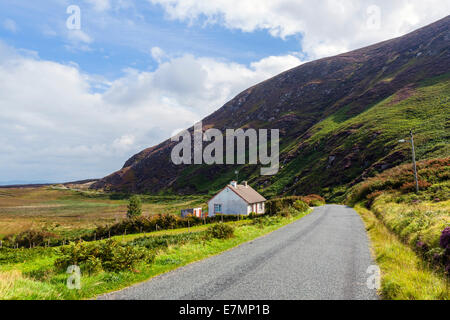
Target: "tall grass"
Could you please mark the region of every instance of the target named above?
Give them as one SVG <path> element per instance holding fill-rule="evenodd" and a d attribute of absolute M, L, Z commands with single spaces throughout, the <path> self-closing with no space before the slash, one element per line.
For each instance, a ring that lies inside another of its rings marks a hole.
<path fill-rule="evenodd" d="M 383 299 L 396 300 L 450 300 L 450 295 L 448 288 L 448 284 L 442 275 L 431 270 L 413 250 L 404 244 L 391 232 L 387 228 L 372 212 L 358 204 L 355 208 L 361 216 L 364 222 L 370 238 L 373 252 L 377 263 L 380 267 L 382 273 L 382 277 L 380 293 Z"/>
<path fill-rule="evenodd" d="M 198 226 L 189 229 L 196 234 L 185 233 L 176 235 L 177 230 L 158 231 L 158 237 L 150 237 L 146 235 L 136 235 L 124 237 L 124 241 L 130 241 L 132 245 L 147 247 L 157 250 L 156 257 L 153 265 L 143 262 L 136 265 L 135 270 L 129 270 L 118 272 L 105 271 L 90 275 L 83 273 L 81 281 L 81 290 L 70 290 L 65 286 L 68 275 L 55 269 L 54 264 L 57 258 L 56 249 L 52 248 L 18 249 L 20 250 L 6 249 L 0 252 L 0 284 L 3 291 L 0 291 L 0 299 L 80 299 L 91 298 L 104 293 L 117 290 L 196 261 L 212 256 L 268 233 L 299 219 L 310 212 L 297 212 L 295 216 L 283 217 L 265 217 L 247 221 L 231 222 L 225 223 L 235 226 L 234 237 L 227 239 L 217 239 L 205 236 L 205 226 Z"/>

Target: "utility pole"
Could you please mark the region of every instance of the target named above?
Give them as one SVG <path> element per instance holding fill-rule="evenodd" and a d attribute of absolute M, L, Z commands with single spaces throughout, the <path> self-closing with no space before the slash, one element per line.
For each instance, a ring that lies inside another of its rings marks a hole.
<path fill-rule="evenodd" d="M 418 193 L 419 192 L 419 188 L 418 179 L 416 161 L 415 150 L 414 141 L 413 132 L 414 131 L 410 130 L 410 136 L 411 140 L 412 152 L 413 168 L 415 181 L 416 189 L 416 193 Z"/>
<path fill-rule="evenodd" d="M 412 149 L 412 154 L 413 170 L 414 174 L 415 184 L 416 193 L 420 192 L 419 191 L 419 187 L 417 170 L 416 161 L 415 149 L 414 142 L 414 138 L 412 128 L 410 131 L 410 141 Z M 404 139 L 400 140 L 399 139 L 399 143 L 404 143 L 407 141 Z"/>

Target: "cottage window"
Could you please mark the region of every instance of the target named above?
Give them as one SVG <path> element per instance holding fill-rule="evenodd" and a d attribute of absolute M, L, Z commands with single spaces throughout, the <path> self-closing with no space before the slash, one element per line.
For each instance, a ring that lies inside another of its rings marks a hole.
<path fill-rule="evenodd" d="M 222 204 L 214 204 L 214 213 L 222 213 Z"/>

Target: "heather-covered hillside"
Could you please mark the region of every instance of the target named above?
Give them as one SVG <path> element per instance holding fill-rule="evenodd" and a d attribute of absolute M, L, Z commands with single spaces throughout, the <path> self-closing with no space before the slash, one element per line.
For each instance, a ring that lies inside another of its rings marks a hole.
<path fill-rule="evenodd" d="M 258 166 L 251 165 L 237 166 L 214 165 L 176 166 L 171 163 L 170 152 L 174 144 L 169 140 L 145 150 L 129 159 L 122 169 L 99 181 L 92 187 L 116 191 L 157 193 L 162 191 L 181 193 L 215 192 L 234 177 L 234 170 L 240 169 L 239 179 L 246 179 L 265 195 L 320 193 L 333 198 L 339 197 L 347 186 L 379 172 L 407 161 L 410 156 L 409 145 L 397 143 L 413 128 L 416 136 L 418 158 L 423 159 L 449 155 L 450 63 L 450 16 L 438 22 L 399 38 L 337 56 L 308 63 L 288 71 L 244 91 L 217 111 L 203 120 L 204 128 L 255 128 L 280 129 L 280 172 L 272 177 L 260 176 Z"/>

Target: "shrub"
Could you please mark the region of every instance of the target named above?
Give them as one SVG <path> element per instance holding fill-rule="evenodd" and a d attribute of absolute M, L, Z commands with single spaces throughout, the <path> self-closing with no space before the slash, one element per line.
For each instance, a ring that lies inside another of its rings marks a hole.
<path fill-rule="evenodd" d="M 299 196 L 288 196 L 290 197 L 275 198 L 270 200 L 266 202 L 266 210 L 267 214 L 271 215 L 275 215 L 286 214 L 284 213 L 281 212 L 290 207 L 292 207 L 301 212 L 305 212 L 309 209 L 309 205 L 303 201 L 303 197 Z M 298 208 L 295 207 L 295 203 L 298 201 L 300 202 L 297 204 Z M 319 200 L 317 197 L 313 200 Z M 310 198 L 311 202 L 314 198 Z"/>
<path fill-rule="evenodd" d="M 450 246 L 450 227 L 446 227 L 442 232 L 442 233 L 440 237 L 440 246 L 445 249 L 449 248 Z"/>
<path fill-rule="evenodd" d="M 196 232 L 194 233 L 187 233 L 168 235 L 156 236 L 152 236 L 135 239 L 131 244 L 135 246 L 139 246 L 154 250 L 156 249 L 168 247 L 170 245 L 180 245 L 188 242 L 203 239 L 207 232 Z"/>
<path fill-rule="evenodd" d="M 280 223 L 281 219 L 281 217 L 277 216 L 264 216 L 253 220 L 252 224 L 258 226 L 256 227 L 262 228 L 265 226 L 269 226 L 274 225 Z"/>
<path fill-rule="evenodd" d="M 442 256 L 442 262 L 444 266 L 446 274 L 450 277 L 450 227 L 446 227 L 442 232 L 441 236 L 440 237 L 440 246 L 445 250 Z"/>
<path fill-rule="evenodd" d="M 126 270 L 132 270 L 135 265 L 143 261 L 149 263 L 153 262 L 154 258 L 154 254 L 150 251 L 142 247 L 129 245 L 123 245 L 113 240 L 109 240 L 103 242 L 83 243 L 85 242 L 71 243 L 67 246 L 64 246 L 59 249 L 59 257 L 55 260 L 55 265 L 59 270 L 64 270 L 71 265 L 77 265 L 85 272 L 93 273 L 102 270 L 116 272 Z"/>
<path fill-rule="evenodd" d="M 298 211 L 302 213 L 307 211 L 309 209 L 309 205 L 305 202 L 301 200 L 296 200 L 293 206 L 297 211 Z"/>
<path fill-rule="evenodd" d="M 415 182 L 406 182 L 408 183 L 404 183 L 400 188 L 400 190 L 404 193 L 415 192 L 416 190 L 416 186 Z M 423 190 L 428 188 L 432 185 L 430 183 L 426 181 L 421 180 L 418 182 L 419 188 L 419 190 Z"/>
<path fill-rule="evenodd" d="M 297 200 L 301 200 L 301 197 L 297 196 L 291 196 L 289 197 L 275 198 L 270 200 L 266 202 L 266 208 L 267 214 L 272 215 L 276 215 L 284 209 L 285 209 L 292 206 Z"/>
<path fill-rule="evenodd" d="M 305 202 L 309 206 L 320 206 L 325 204 L 326 202 L 324 198 L 319 195 L 315 194 L 309 194 L 311 195 L 303 196 L 302 195 L 301 200 Z"/>
<path fill-rule="evenodd" d="M 43 230 L 39 231 L 33 230 L 28 230 L 18 234 L 14 236 L 13 235 L 6 238 L 5 237 L 5 241 L 11 246 L 18 245 L 18 247 L 29 248 L 37 246 L 42 246 L 51 241 L 55 240 L 58 236 L 56 234 Z"/>
<path fill-rule="evenodd" d="M 207 231 L 207 235 L 212 238 L 221 239 L 226 239 L 230 238 L 234 236 L 234 229 L 232 226 L 222 223 L 218 223 L 208 227 Z"/>
<path fill-rule="evenodd" d="M 424 258 L 426 257 L 427 253 L 429 250 L 429 246 L 425 243 L 422 241 L 418 241 L 416 245 L 418 251 L 420 255 Z"/>
<path fill-rule="evenodd" d="M 352 187 L 347 194 L 347 203 L 354 204 L 365 199 L 370 194 L 376 191 L 385 191 L 394 190 L 402 188 L 404 192 L 411 192 L 415 191 L 414 177 L 411 164 L 407 163 L 384 171 Z M 445 158 L 425 160 L 417 163 L 418 173 L 420 178 L 419 187 L 422 190 L 427 190 L 427 193 L 434 193 L 436 197 L 442 200 L 448 199 L 450 192 L 446 183 L 449 179 L 450 171 L 448 170 L 450 163 L 450 157 Z M 434 187 L 437 183 L 439 186 Z"/>
<path fill-rule="evenodd" d="M 369 208 L 371 207 L 376 198 L 382 194 L 383 194 L 383 191 L 375 191 L 368 195 L 367 196 L 366 198 L 368 199 L 367 206 Z"/>
<path fill-rule="evenodd" d="M 136 195 L 134 195 L 130 197 L 129 201 L 127 214 L 127 218 L 133 218 L 142 215 L 142 203 L 140 197 Z"/>

